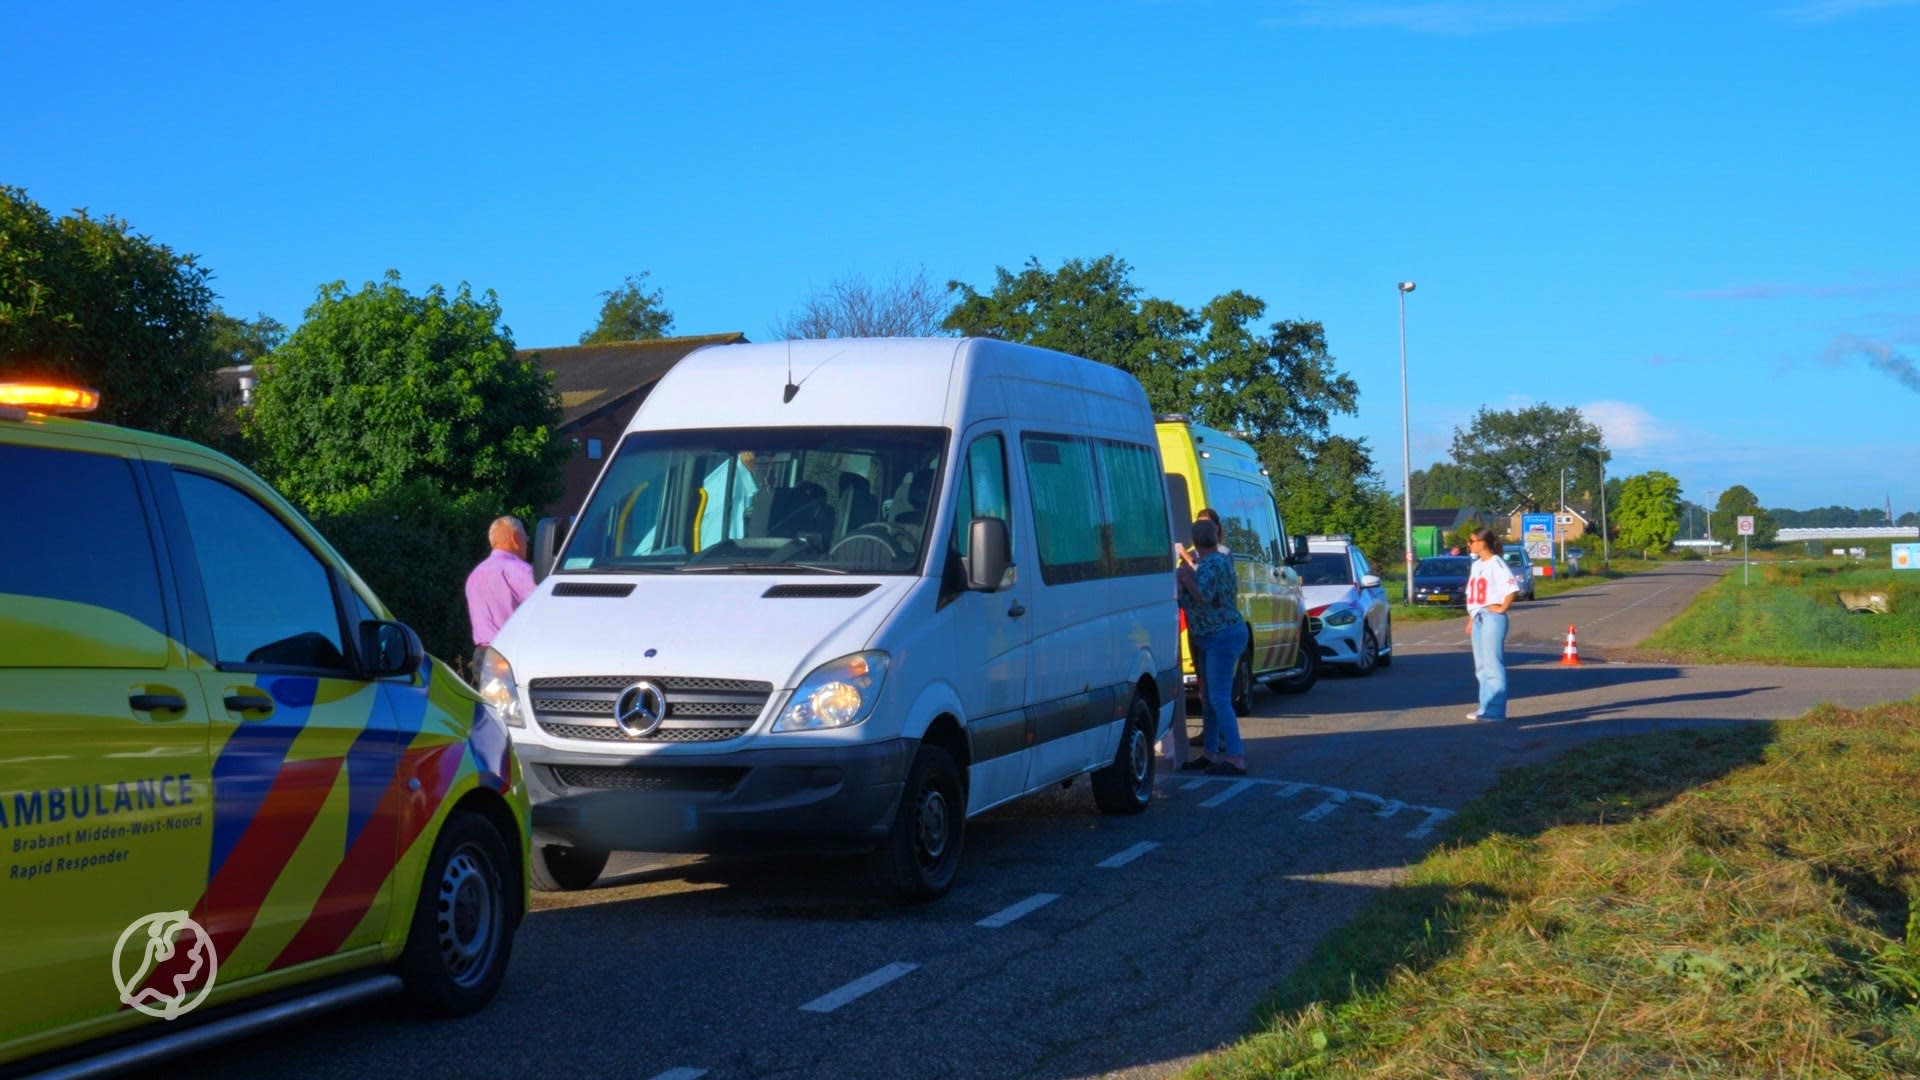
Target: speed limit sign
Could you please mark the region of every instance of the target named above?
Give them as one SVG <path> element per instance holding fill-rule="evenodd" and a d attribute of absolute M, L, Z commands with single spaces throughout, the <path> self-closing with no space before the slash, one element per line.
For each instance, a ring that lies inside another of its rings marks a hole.
<path fill-rule="evenodd" d="M 1755 517 L 1746 515 L 1737 517 L 1737 531 L 1739 535 L 1746 536 L 1755 535 Z"/>

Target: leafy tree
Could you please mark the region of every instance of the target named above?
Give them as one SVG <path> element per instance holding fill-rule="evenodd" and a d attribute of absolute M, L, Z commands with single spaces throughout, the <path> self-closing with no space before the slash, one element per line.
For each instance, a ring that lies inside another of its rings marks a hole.
<path fill-rule="evenodd" d="M 647 271 L 636 276 L 628 276 L 621 287 L 601 293 L 603 303 L 596 326 L 580 336 L 579 343 L 583 345 L 662 338 L 672 329 L 674 315 L 664 306 L 662 293 L 658 290 L 649 293 L 644 287 Z"/>
<path fill-rule="evenodd" d="M 1143 296 L 1130 279 L 1131 266 L 1114 255 L 1088 261 L 1069 260 L 1052 272 L 1031 258 L 1017 275 L 999 267 L 992 292 L 982 294 L 964 283 L 951 283 L 961 299 L 944 324 L 949 330 L 1035 344 L 1109 363 L 1137 377 L 1157 413 L 1185 413 L 1197 422 L 1238 432 L 1252 444 L 1289 490 L 1326 460 L 1324 480 L 1349 474 L 1355 452 L 1365 464 L 1360 476 L 1372 472 L 1364 442 L 1334 448 L 1327 429 L 1333 413 L 1353 413 L 1359 390 L 1351 378 L 1335 369 L 1321 323 L 1284 321 L 1259 329 L 1266 303 L 1239 290 L 1216 297 L 1196 312 L 1166 300 Z M 1303 506 L 1300 517 L 1317 516 Z"/>
<path fill-rule="evenodd" d="M 1896 525 L 1903 526 L 1911 526 L 1920 525 L 1920 511 L 1909 511 L 1900 515 L 1896 520 Z"/>
<path fill-rule="evenodd" d="M 1131 267 L 1117 256 L 1109 255 L 1090 261 L 1068 260 L 1056 271 L 1049 271 L 1031 257 L 1017 275 L 998 267 L 992 292 L 982 294 L 963 282 L 949 282 L 949 288 L 958 292 L 959 300 L 942 327 L 967 336 L 985 336 L 1041 346 L 1108 363 L 1132 374 L 1144 385 L 1155 413 L 1179 412 L 1191 405 L 1190 342 L 1198 329 L 1198 319 L 1177 304 L 1143 297 L 1129 278 Z"/>
<path fill-rule="evenodd" d="M 1372 475 L 1373 467 L 1364 440 L 1332 435 L 1309 457 L 1292 444 L 1276 445 L 1274 454 L 1262 454 L 1270 469 L 1277 502 L 1288 528 L 1296 533 L 1349 534 L 1370 556 L 1375 552 L 1398 551 L 1399 521 L 1396 505 Z"/>
<path fill-rule="evenodd" d="M 114 217 L 92 218 L 84 208 L 57 220 L 16 187 L 0 186 L 0 374 L 58 379 L 88 385 L 102 392 L 101 421 L 204 440 L 214 428 L 217 411 L 210 325 L 213 294 L 208 284 L 210 273 L 189 254 L 178 254 Z"/>
<path fill-rule="evenodd" d="M 950 309 L 951 284 L 944 289 L 933 286 L 922 269 L 911 275 L 903 274 L 878 287 L 859 276 L 842 277 L 806 300 L 793 312 L 770 328 L 776 338 L 926 337 L 938 334 Z"/>
<path fill-rule="evenodd" d="M 264 362 L 252 409 L 245 420 L 245 437 L 262 474 L 314 514 L 338 514 L 420 479 L 432 483 L 448 498 L 482 492 L 498 510 L 527 514 L 558 496 L 568 449 L 551 435 L 560 413 L 548 374 L 518 358 L 492 291 L 476 300 L 464 282 L 451 298 L 439 285 L 416 297 L 402 288 L 398 271 L 389 271 L 383 281 L 350 294 L 342 281 L 323 286 L 302 325 Z"/>
<path fill-rule="evenodd" d="M 216 366 L 223 367 L 250 365 L 258 362 L 284 342 L 287 335 L 287 328 L 277 320 L 263 313 L 249 323 L 216 308 L 210 318 L 211 348 Z"/>
<path fill-rule="evenodd" d="M 1621 484 L 1617 503 L 1611 507 L 1610 523 L 1623 547 L 1641 550 L 1645 557 L 1669 547 L 1679 533 L 1680 501 L 1678 479 L 1658 470 L 1627 477 Z"/>
<path fill-rule="evenodd" d="M 1421 508 L 1461 508 L 1469 505 L 1472 493 L 1478 490 L 1473 475 L 1467 470 L 1450 462 L 1437 462 L 1428 468 L 1413 470 L 1408 479 L 1411 489 L 1414 506 Z"/>
<path fill-rule="evenodd" d="M 1575 408 L 1556 408 L 1543 404 L 1513 411 L 1478 410 L 1468 430 L 1455 429 L 1451 450 L 1454 460 L 1473 477 L 1470 502 L 1502 512 L 1517 508 L 1537 510 L 1558 505 L 1562 468 L 1567 469 L 1567 491 L 1595 490 L 1598 469 L 1610 458 L 1601 431 Z"/>
<path fill-rule="evenodd" d="M 1723 535 L 1730 544 L 1737 538 L 1737 517 L 1750 515 L 1755 518 L 1755 529 L 1750 539 L 1752 544 L 1761 545 L 1772 543 L 1780 527 L 1771 514 L 1760 506 L 1758 499 L 1750 489 L 1736 484 L 1721 493 L 1714 511 L 1715 520 L 1725 522 Z"/>

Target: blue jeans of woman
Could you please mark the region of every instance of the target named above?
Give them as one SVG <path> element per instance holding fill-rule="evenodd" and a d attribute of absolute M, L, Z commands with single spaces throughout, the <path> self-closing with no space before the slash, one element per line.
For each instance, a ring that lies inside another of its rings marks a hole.
<path fill-rule="evenodd" d="M 1248 645 L 1249 631 L 1245 623 L 1240 622 L 1208 635 L 1195 636 L 1194 643 L 1202 652 L 1204 692 L 1203 701 L 1203 732 L 1206 753 L 1235 757 L 1243 756 L 1243 746 L 1236 713 L 1232 704 L 1235 670 Z"/>
<path fill-rule="evenodd" d="M 1482 611 L 1473 616 L 1471 638 L 1475 669 L 1479 690 L 1479 715 L 1485 719 L 1505 719 L 1507 712 L 1507 681 L 1504 665 L 1503 651 L 1508 629 L 1508 616 L 1502 612 Z"/>

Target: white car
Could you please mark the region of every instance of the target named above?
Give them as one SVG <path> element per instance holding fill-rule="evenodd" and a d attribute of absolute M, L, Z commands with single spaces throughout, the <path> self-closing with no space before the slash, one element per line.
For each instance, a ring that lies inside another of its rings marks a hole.
<path fill-rule="evenodd" d="M 1373 571 L 1364 554 L 1347 537 L 1308 537 L 1309 562 L 1300 568 L 1304 596 L 1322 662 L 1343 666 L 1357 675 L 1367 675 L 1391 663 L 1393 650 L 1390 605 L 1381 577 Z"/>

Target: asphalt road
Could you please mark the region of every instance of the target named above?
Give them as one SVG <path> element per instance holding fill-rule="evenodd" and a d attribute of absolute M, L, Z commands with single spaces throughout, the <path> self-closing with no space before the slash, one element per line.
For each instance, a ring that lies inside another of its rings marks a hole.
<path fill-rule="evenodd" d="M 1242 1035 L 1267 988 L 1436 842 L 1450 816 L 1509 765 L 1550 755 L 1582 739 L 1673 726 L 1789 718 L 1824 700 L 1858 706 L 1920 693 L 1920 673 L 1618 663 L 1727 565 L 1684 564 L 1516 607 L 1510 646 L 1513 718 L 1503 725 L 1470 722 L 1475 687 L 1462 621 L 1404 624 L 1396 630 L 1396 663 L 1368 678 L 1330 677 L 1297 698 L 1260 694 L 1245 726 L 1251 772 L 1242 780 L 1162 773 L 1154 807 L 1134 819 L 1098 815 L 1085 781 L 1021 801 L 972 822 L 960 883 L 942 902 L 907 909 L 875 900 L 856 861 L 624 857 L 598 889 L 537 898 L 498 1001 L 477 1017 L 441 1024 L 399 1020 L 388 1005 L 358 1007 L 182 1062 L 201 1075 L 300 1077 L 424 1076 L 841 1077 L 1163 1077 Z M 1577 625 L 1581 666 L 1559 663 L 1568 625 Z"/>

